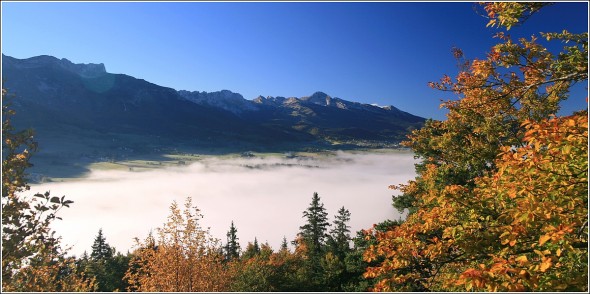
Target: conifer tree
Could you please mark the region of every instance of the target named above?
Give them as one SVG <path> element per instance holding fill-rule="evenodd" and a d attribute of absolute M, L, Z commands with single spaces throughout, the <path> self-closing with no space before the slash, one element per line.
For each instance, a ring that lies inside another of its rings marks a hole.
<path fill-rule="evenodd" d="M 307 219 L 307 223 L 300 227 L 300 232 L 309 249 L 309 254 L 319 256 L 323 250 L 323 246 L 325 245 L 325 240 L 327 236 L 327 229 L 330 225 L 327 218 L 328 214 L 320 200 L 318 193 L 314 192 L 310 206 L 303 213 L 303 217 Z"/>
<path fill-rule="evenodd" d="M 237 230 L 235 226 L 233 220 L 231 223 L 230 230 L 226 233 L 227 239 L 227 243 L 224 249 L 225 251 L 225 256 L 226 260 L 230 260 L 238 258 L 240 253 L 240 246 L 238 241 L 239 239 L 237 236 Z"/>
<path fill-rule="evenodd" d="M 330 232 L 329 241 L 330 249 L 339 257 L 343 259 L 346 253 L 350 250 L 350 246 L 349 242 L 351 238 L 350 237 L 350 227 L 348 224 L 351 215 L 349 211 L 343 207 L 339 209 L 334 221 L 334 228 Z"/>
<path fill-rule="evenodd" d="M 328 235 L 326 230 L 330 225 L 328 221 L 328 214 L 317 193 L 314 193 L 309 208 L 302 213 L 307 220 L 306 224 L 300 227 L 300 232 L 299 234 L 301 243 L 297 245 L 296 251 L 300 251 L 306 257 L 302 274 L 309 282 L 305 291 L 321 291 L 324 287 L 324 271 L 322 265 L 322 261 L 325 251 L 325 241 Z"/>
<path fill-rule="evenodd" d="M 287 241 L 286 236 L 284 236 L 281 244 L 280 251 L 281 252 L 285 252 L 289 250 Z"/>
<path fill-rule="evenodd" d="M 105 260 L 113 257 L 113 248 L 110 247 L 105 238 L 102 232 L 102 228 L 98 230 L 98 234 L 96 237 L 92 246 L 92 251 L 90 257 L 92 260 L 96 261 L 101 260 Z"/>
<path fill-rule="evenodd" d="M 101 229 L 99 229 L 98 234 L 95 238 L 90 256 L 85 251 L 82 257 L 79 261 L 79 264 L 89 276 L 95 279 L 96 290 L 100 292 L 109 292 L 125 290 L 128 285 L 123 279 L 126 271 L 127 271 L 130 258 L 129 254 L 125 255 L 116 252 L 115 248 L 110 246 L 107 242 Z"/>

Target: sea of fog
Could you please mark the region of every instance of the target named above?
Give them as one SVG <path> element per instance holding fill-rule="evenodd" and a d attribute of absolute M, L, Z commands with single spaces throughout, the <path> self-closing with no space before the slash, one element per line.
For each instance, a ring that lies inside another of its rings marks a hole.
<path fill-rule="evenodd" d="M 415 176 L 413 154 L 409 152 L 394 152 L 364 153 L 337 152 L 335 156 L 324 156 L 313 158 L 282 158 L 278 157 L 252 158 L 206 158 L 187 166 L 138 172 L 128 171 L 92 171 L 86 178 L 73 181 L 45 183 L 31 186 L 31 193 L 50 191 L 53 196 L 63 196 L 74 201 L 70 208 L 64 208 L 58 214 L 64 220 L 55 220 L 53 227 L 62 238 L 64 245 L 72 246 L 71 253 L 79 256 L 85 251 L 91 252 L 91 246 L 98 231 L 102 227 L 107 242 L 121 252 L 134 249 L 134 237 L 145 238 L 151 230 L 162 226 L 168 216 L 170 205 L 175 199 L 182 208 L 187 196 L 192 197 L 194 205 L 200 208 L 204 217 L 201 221 L 202 227 L 209 227 L 213 236 L 224 242 L 230 225 L 233 220 L 242 249 L 256 237 L 259 243 L 268 242 L 274 249 L 278 249 L 284 235 L 289 242 L 294 239 L 301 225 L 305 223 L 303 212 L 309 205 L 314 192 L 318 193 L 332 221 L 337 210 L 343 206 L 351 212 L 351 237 L 360 229 L 365 229 L 386 219 L 397 219 L 401 216 L 391 205 L 391 197 L 399 192 L 387 188 L 392 184 L 404 183 Z"/>

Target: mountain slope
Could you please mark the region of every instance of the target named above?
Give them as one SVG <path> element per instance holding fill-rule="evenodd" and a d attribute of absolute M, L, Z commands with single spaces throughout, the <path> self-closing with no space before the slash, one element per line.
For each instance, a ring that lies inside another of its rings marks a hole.
<path fill-rule="evenodd" d="M 211 93 L 201 92 L 178 91 L 126 75 L 108 73 L 103 64 L 75 64 L 67 60 L 46 56 L 18 59 L 2 55 L 2 72 L 6 87 L 18 97 L 13 104 L 18 113 L 14 123 L 21 127 L 31 127 L 46 135 L 75 130 L 74 139 L 94 138 L 99 134 L 104 134 L 103 138 L 110 134 L 119 134 L 122 139 L 133 135 L 142 137 L 145 144 L 152 143 L 150 138 L 164 138 L 169 142 L 200 146 L 226 147 L 230 145 L 239 145 L 249 149 L 258 147 L 289 146 L 295 148 L 320 145 L 327 146 L 334 142 L 350 142 L 364 140 L 389 144 L 401 140 L 410 129 L 419 128 L 425 120 L 392 107 L 380 107 L 348 101 L 319 92 L 307 97 L 295 98 L 271 97 L 248 100 L 236 93 L 226 90 Z"/>
<path fill-rule="evenodd" d="M 399 110 L 391 106 L 383 108 L 376 106 L 347 101 L 339 98 L 333 98 L 322 92 L 317 92 L 310 96 L 299 98 L 269 97 L 265 98 L 259 97 L 254 100 L 255 103 L 266 106 L 274 110 L 271 120 L 288 120 L 294 129 L 315 133 L 336 140 L 366 140 L 389 141 L 403 138 L 410 129 L 419 127 L 423 123 L 424 119 Z M 250 119 L 257 120 L 256 115 Z M 259 118 L 260 122 L 265 123 Z"/>

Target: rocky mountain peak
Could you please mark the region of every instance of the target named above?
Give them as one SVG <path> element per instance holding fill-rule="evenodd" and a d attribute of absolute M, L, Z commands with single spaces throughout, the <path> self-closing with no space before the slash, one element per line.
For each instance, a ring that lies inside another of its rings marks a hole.
<path fill-rule="evenodd" d="M 185 99 L 198 104 L 202 104 L 221 108 L 236 114 L 249 110 L 256 110 L 257 108 L 254 102 L 245 99 L 241 94 L 233 92 L 229 90 L 223 90 L 215 92 L 206 92 L 179 90 L 178 94 Z"/>
<path fill-rule="evenodd" d="M 253 99 L 252 101 L 259 104 L 263 104 L 266 99 L 264 96 L 260 95 L 259 96 Z"/>
<path fill-rule="evenodd" d="M 56 66 L 86 78 L 98 77 L 107 73 L 104 63 L 95 64 L 93 63 L 85 64 L 76 64 L 65 58 L 59 59 L 52 56 L 44 55 L 23 59 L 14 58 L 3 54 L 2 57 L 3 63 L 6 63 L 17 68 L 25 69 L 38 68 L 50 66 Z"/>
<path fill-rule="evenodd" d="M 305 102 L 312 103 L 324 106 L 330 106 L 332 103 L 332 97 L 325 93 L 320 91 L 318 91 L 311 95 L 312 96 L 302 97 L 300 100 Z"/>
<path fill-rule="evenodd" d="M 257 104 L 267 105 L 274 106 L 276 107 L 281 105 L 287 99 L 284 97 L 277 97 L 269 96 L 265 97 L 261 95 L 251 101 Z"/>
<path fill-rule="evenodd" d="M 60 64 L 63 68 L 75 73 L 83 77 L 90 78 L 97 77 L 106 74 L 106 69 L 104 63 L 93 64 L 95 63 L 81 64 L 77 64 L 73 63 L 67 59 L 63 58 L 60 60 Z"/>

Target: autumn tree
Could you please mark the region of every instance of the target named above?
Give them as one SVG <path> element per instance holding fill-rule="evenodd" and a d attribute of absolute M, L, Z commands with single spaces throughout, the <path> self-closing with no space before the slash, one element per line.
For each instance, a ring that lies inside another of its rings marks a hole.
<path fill-rule="evenodd" d="M 170 214 L 167 221 L 162 227 L 157 229 L 158 239 L 149 236 L 142 242 L 137 240 L 137 248 L 132 257 L 129 269 L 125 277 L 129 284 L 128 291 L 183 292 L 206 291 L 224 291 L 228 288 L 231 277 L 231 270 L 223 262 L 219 241 L 211 236 L 209 230 L 202 228 L 199 222 L 203 217 L 198 208 L 193 206 L 190 196 L 186 201 L 183 212 L 174 201 L 170 207 Z"/>
<path fill-rule="evenodd" d="M 501 31 L 497 36 L 500 41 L 483 60 L 466 60 L 459 49 L 454 50 L 455 57 L 461 60 L 461 70 L 455 80 L 445 75 L 439 83 L 430 84 L 435 88 L 456 93 L 459 99 L 442 103 L 449 110 L 446 121 L 428 121 L 422 129 L 412 133 L 405 145 L 411 147 L 422 160 L 416 169 L 418 176 L 407 184 L 393 187 L 403 191 L 395 204 L 399 209 L 410 208 L 412 212 L 404 223 L 386 232 L 376 232 L 377 243 L 369 247 L 363 256 L 367 262 L 382 261 L 366 270 L 365 277 L 377 279 L 373 290 L 467 291 L 472 290 L 499 291 L 587 291 L 588 253 L 587 207 L 588 203 L 587 163 L 587 110 L 564 117 L 556 116 L 561 101 L 567 99 L 571 85 L 587 80 L 588 34 L 556 33 L 540 33 L 544 40 L 564 42 L 563 50 L 557 56 L 544 47 L 536 36 L 516 42 Z M 488 25 L 510 27 L 526 18 L 544 5 L 528 2 L 488 3 L 483 6 L 491 20 Z"/>
<path fill-rule="evenodd" d="M 31 189 L 27 182 L 26 169 L 32 166 L 29 161 L 37 146 L 33 138 L 33 130 L 16 131 L 11 122 L 11 118 L 16 112 L 9 107 L 13 97 L 8 95 L 3 84 L 2 91 L 2 242 L 2 291 L 87 291 L 92 289 L 92 281 L 84 278 L 82 274 L 78 273 L 73 258 L 66 257 L 67 251 L 61 247 L 60 240 L 51 229 L 50 224 L 56 219 L 60 219 L 56 213 L 64 207 L 68 207 L 73 201 L 67 200 L 63 197 L 51 196 L 49 192 L 38 193 L 31 197 L 27 196 L 25 192 Z"/>
<path fill-rule="evenodd" d="M 525 4 L 512 2 L 497 2 L 493 3 L 486 3 L 484 7 L 486 12 L 484 15 L 490 19 L 487 26 L 505 27 L 509 30 L 513 26 L 520 25 L 535 13 L 545 6 L 552 5 L 550 2 L 530 2 Z"/>
<path fill-rule="evenodd" d="M 364 292 L 373 287 L 376 281 L 373 279 L 366 279 L 363 275 L 367 268 L 377 266 L 385 259 L 381 257 L 369 262 L 363 259 L 363 254 L 370 246 L 378 243 L 376 236 L 377 233 L 384 232 L 391 230 L 402 223 L 401 219 L 396 221 L 387 220 L 374 225 L 376 226 L 371 230 L 361 230 L 356 232 L 356 236 L 352 239 L 353 247 L 346 255 L 344 259 L 347 274 L 341 283 L 342 291 L 351 292 Z"/>

